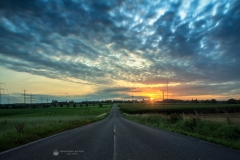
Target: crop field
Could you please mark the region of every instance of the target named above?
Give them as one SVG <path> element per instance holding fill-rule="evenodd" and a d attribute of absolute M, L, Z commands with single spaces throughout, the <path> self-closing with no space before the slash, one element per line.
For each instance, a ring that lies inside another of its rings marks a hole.
<path fill-rule="evenodd" d="M 192 103 L 186 104 L 156 104 L 138 103 L 134 103 L 132 104 L 118 104 L 118 105 L 120 108 L 120 110 L 126 113 L 131 114 L 135 114 L 154 113 L 163 113 L 167 114 L 176 113 L 184 113 L 188 114 L 203 113 L 233 113 L 240 112 L 240 104 L 196 104 Z"/>
<path fill-rule="evenodd" d="M 101 107 L 97 106 L 79 107 L 80 106 L 74 107 L 61 107 L 59 106 L 55 107 L 43 108 L 27 109 L 29 108 L 21 109 L 0 109 L 0 151 L 1 151 L 15 147 L 36 140 L 67 130 L 82 126 L 102 119 L 106 117 L 111 109 L 111 105 L 104 105 Z"/>
<path fill-rule="evenodd" d="M 100 108 L 97 106 L 89 106 L 86 108 L 85 106 L 81 107 L 58 107 L 60 106 L 55 107 L 43 108 L 30 109 L 26 108 L 27 109 L 1 109 L 0 112 L 0 116 L 1 118 L 12 117 L 46 117 L 59 116 L 63 116 L 82 115 L 80 116 L 89 115 L 97 115 L 103 113 L 105 110 L 106 112 L 106 107 L 109 107 L 109 105 L 103 105 L 105 106 Z"/>
<path fill-rule="evenodd" d="M 209 141 L 215 143 L 240 150 L 240 104 L 165 104 L 163 109 L 163 104 L 118 104 L 119 109 L 124 117 L 130 120 L 147 125 L 179 133 Z"/>
<path fill-rule="evenodd" d="M 233 124 L 240 125 L 240 113 L 212 113 L 208 114 L 182 114 L 182 116 L 184 119 L 191 118 L 199 118 L 199 119 L 211 122 L 226 123 L 224 124 L 231 122 Z"/>

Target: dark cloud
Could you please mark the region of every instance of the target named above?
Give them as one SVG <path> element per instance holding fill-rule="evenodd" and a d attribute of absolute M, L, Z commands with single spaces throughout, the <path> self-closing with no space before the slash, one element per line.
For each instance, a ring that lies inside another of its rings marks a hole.
<path fill-rule="evenodd" d="M 155 84 L 162 83 L 167 80 L 172 82 L 186 84 L 201 81 L 206 84 L 236 82 L 240 80 L 240 58 L 239 54 L 240 46 L 240 4 L 239 0 L 207 1 L 141 1 L 137 2 L 121 0 L 108 1 L 66 0 L 53 1 L 35 0 L 31 1 L 27 0 L 9 0 L 1 2 L 0 7 L 0 58 L 1 66 L 17 71 L 40 75 L 56 79 L 75 78 L 86 81 L 90 84 L 107 84 L 113 86 L 115 80 L 122 80 L 128 82 L 136 82 L 144 84 Z"/>
<path fill-rule="evenodd" d="M 240 89 L 235 87 L 240 84 L 239 83 L 239 82 L 218 83 L 213 83 L 205 84 L 204 82 L 198 81 L 198 82 L 174 87 L 170 87 L 170 89 L 168 89 L 176 95 L 174 96 L 199 96 L 210 95 L 221 96 L 225 96 L 229 98 L 234 97 L 235 95 L 240 93 Z M 219 94 L 220 93 L 222 94 Z"/>
<path fill-rule="evenodd" d="M 102 89 L 104 88 L 99 88 L 99 90 L 94 93 L 85 95 L 81 97 L 83 98 L 91 100 L 102 99 L 112 99 L 110 100 L 117 99 L 131 99 L 131 96 L 127 93 L 129 92 L 133 90 L 133 89 L 125 87 L 110 87 L 112 88 Z"/>

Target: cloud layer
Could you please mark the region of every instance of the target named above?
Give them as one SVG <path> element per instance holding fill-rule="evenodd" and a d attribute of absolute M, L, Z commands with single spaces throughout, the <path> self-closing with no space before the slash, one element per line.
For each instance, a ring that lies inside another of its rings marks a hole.
<path fill-rule="evenodd" d="M 239 87 L 240 73 L 240 9 L 240 0 L 204 0 L 200 1 L 176 0 L 141 0 L 137 1 L 121 0 L 108 1 L 102 0 L 97 1 L 81 0 L 61 0 L 55 1 L 35 0 L 31 1 L 25 0 L 9 0 L 0 3 L 0 64 L 6 68 L 21 72 L 26 72 L 51 78 L 71 81 L 82 84 L 90 85 L 118 87 L 113 85 L 119 80 L 131 83 L 150 84 L 159 84 L 169 82 L 181 84 L 177 88 L 191 88 L 191 93 L 186 90 L 186 94 L 194 94 L 193 90 L 200 90 L 199 94 L 211 94 L 216 87 L 216 94 L 235 92 Z M 202 89 L 203 85 L 213 89 Z M 223 87 L 226 83 L 228 87 Z"/>

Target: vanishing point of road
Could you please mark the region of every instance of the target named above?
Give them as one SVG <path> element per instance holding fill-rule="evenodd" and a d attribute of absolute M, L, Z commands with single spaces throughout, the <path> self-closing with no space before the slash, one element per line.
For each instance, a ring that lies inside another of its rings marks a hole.
<path fill-rule="evenodd" d="M 71 130 L 46 138 L 0 153 L 0 159 L 3 160 L 7 159 L 14 160 L 30 160 L 65 159 L 95 159 L 110 160 L 114 159 L 125 160 L 146 160 L 150 159 L 155 160 L 179 160 L 177 159 L 186 160 L 231 160 L 240 160 L 240 152 L 237 150 L 231 149 L 205 141 L 179 134 L 174 133 L 140 124 L 124 119 L 118 111 L 115 105 L 108 117 L 100 121 L 81 127 Z"/>

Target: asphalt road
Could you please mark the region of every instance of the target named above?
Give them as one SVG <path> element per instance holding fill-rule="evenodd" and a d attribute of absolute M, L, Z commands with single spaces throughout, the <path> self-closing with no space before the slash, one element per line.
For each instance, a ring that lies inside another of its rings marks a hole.
<path fill-rule="evenodd" d="M 145 160 L 149 159 L 158 160 L 169 159 L 175 160 L 179 159 L 186 160 L 216 160 L 228 160 L 240 160 L 240 152 L 236 150 L 231 149 L 217 145 L 204 141 L 186 136 L 142 125 L 122 118 L 115 106 L 108 117 L 103 120 L 53 136 L 4 152 L 0 153 L 0 160 L 9 159 L 13 160 L 17 159 L 31 160 L 40 159 L 101 159 L 105 160 L 112 159 L 128 160 L 141 159 Z"/>

